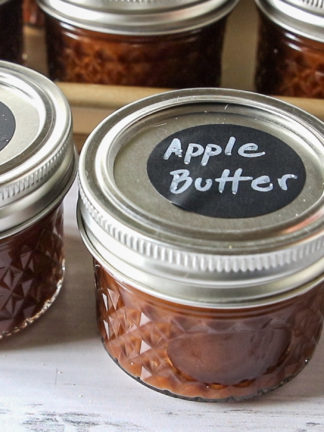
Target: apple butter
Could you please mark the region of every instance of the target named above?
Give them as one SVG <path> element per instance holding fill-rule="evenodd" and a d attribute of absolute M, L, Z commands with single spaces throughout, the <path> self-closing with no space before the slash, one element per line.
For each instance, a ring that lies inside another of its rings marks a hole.
<path fill-rule="evenodd" d="M 89 137 L 80 155 L 78 221 L 83 240 L 94 259 L 98 325 L 104 346 L 115 363 L 141 383 L 169 395 L 200 401 L 241 400 L 261 395 L 286 383 L 302 370 L 311 358 L 321 333 L 324 311 L 324 289 L 323 148 L 324 124 L 305 112 L 268 96 L 236 90 L 208 88 L 172 91 L 138 101 L 107 117 Z"/>
<path fill-rule="evenodd" d="M 289 1 L 257 0 L 259 8 L 259 37 L 257 55 L 257 66 L 255 78 L 256 90 L 261 93 L 299 97 L 324 98 L 324 9 L 323 2 L 303 2 L 299 0 Z"/>
<path fill-rule="evenodd" d="M 127 3 L 122 0 L 103 2 L 92 0 L 81 5 L 75 1 L 59 0 L 51 1 L 41 0 L 39 4 L 45 12 L 48 67 L 50 77 L 55 80 L 90 83 L 168 87 L 218 86 L 220 81 L 222 45 L 227 16 L 237 2 L 233 0 L 205 0 L 198 2 L 191 0 L 186 3 L 178 1 L 164 3 L 159 0 Z"/>
<path fill-rule="evenodd" d="M 7 62 L 0 62 L 0 86 L 1 90 L 0 111 L 0 304 L 0 339 L 17 332 L 33 322 L 46 311 L 53 302 L 61 289 L 64 273 L 63 228 L 63 207 L 62 202 L 75 176 L 76 166 L 75 152 L 71 138 L 71 115 L 68 103 L 58 88 L 48 79 L 36 72 L 22 66 Z"/>
<path fill-rule="evenodd" d="M 63 236 L 63 205 L 59 207 L 31 226 L 17 233 L 0 240 L 0 337 L 13 333 L 28 325 L 45 312 L 55 299 L 61 287 L 64 273 Z"/>
<path fill-rule="evenodd" d="M 95 262 L 97 306 L 99 330 L 106 350 L 119 366 L 145 384 L 166 393 L 198 400 L 243 399 L 247 397 L 260 395 L 283 384 L 301 371 L 311 358 L 321 333 L 324 309 L 324 284 L 320 283 L 316 288 L 295 298 L 262 307 L 230 310 L 190 307 L 160 300 L 139 291 L 115 278 L 99 263 Z"/>

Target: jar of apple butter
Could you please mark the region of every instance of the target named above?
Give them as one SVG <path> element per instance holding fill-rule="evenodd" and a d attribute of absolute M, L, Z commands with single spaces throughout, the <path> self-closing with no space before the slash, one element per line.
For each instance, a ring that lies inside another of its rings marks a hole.
<path fill-rule="evenodd" d="M 1 91 L 0 112 L 0 297 L 0 339 L 17 332 L 32 323 L 50 307 L 58 294 L 62 285 L 64 273 L 63 233 L 63 210 L 62 201 L 75 176 L 76 164 L 74 149 L 71 139 L 71 115 L 68 103 L 58 88 L 47 78 L 27 68 L 6 62 L 0 62 L 0 87 Z"/>
<path fill-rule="evenodd" d="M 321 333 L 324 309 L 324 242 L 323 195 L 324 125 L 319 120 L 292 106 L 269 97 L 248 92 L 210 88 L 173 91 L 139 101 L 123 108 L 103 121 L 89 137 L 81 153 L 79 168 L 80 196 L 78 206 L 79 227 L 84 241 L 94 259 L 98 321 L 101 336 L 107 352 L 120 367 L 140 382 L 163 393 L 188 399 L 212 401 L 249 398 L 270 391 L 288 381 L 301 371 L 312 355 Z"/>
<path fill-rule="evenodd" d="M 255 80 L 256 84 L 256 90 L 260 93 L 302 97 L 324 98 L 324 1 L 300 0 L 256 0 L 259 11 L 259 37 L 257 53 L 257 64 Z"/>
<path fill-rule="evenodd" d="M 5 60 L 17 63 L 22 63 L 23 43 L 22 11 L 22 4 L 21 0 L 0 0 L 0 60 Z"/>
<path fill-rule="evenodd" d="M 171 1 L 157 0 L 137 0 L 130 2 L 126 0 L 89 0 L 82 2 L 75 0 L 38 0 L 41 8 L 45 11 L 46 23 L 48 65 L 50 77 L 59 80 L 92 83 L 169 87 L 218 86 L 220 81 L 221 55 L 226 18 L 238 0 L 175 0 Z"/>

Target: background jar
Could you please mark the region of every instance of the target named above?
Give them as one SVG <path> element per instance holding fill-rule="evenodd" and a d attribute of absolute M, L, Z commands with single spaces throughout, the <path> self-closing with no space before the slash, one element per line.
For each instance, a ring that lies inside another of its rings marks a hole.
<path fill-rule="evenodd" d="M 239 91 L 216 89 L 191 89 L 162 94 L 125 107 L 102 122 L 89 137 L 81 153 L 79 168 L 80 196 L 78 206 L 79 227 L 85 243 L 94 258 L 99 329 L 105 348 L 116 363 L 137 380 L 161 392 L 193 400 L 213 400 L 242 399 L 262 394 L 281 385 L 300 372 L 311 357 L 320 336 L 324 312 L 323 253 L 323 123 L 303 111 L 265 96 Z"/>
<path fill-rule="evenodd" d="M 257 65 L 255 81 L 257 91 L 263 93 L 281 95 L 320 98 L 324 98 L 324 6 L 322 2 L 295 0 L 282 0 L 278 1 L 268 0 L 256 0 L 259 10 L 259 37 L 257 53 Z"/>
<path fill-rule="evenodd" d="M 33 322 L 46 311 L 56 298 L 62 285 L 64 273 L 63 228 L 63 210 L 62 201 L 75 176 L 76 164 L 72 139 L 70 110 L 65 98 L 57 87 L 45 77 L 24 67 L 0 61 L 1 115 L 0 165 L 0 338 L 15 333 Z"/>
<path fill-rule="evenodd" d="M 22 63 L 23 42 L 22 23 L 22 7 L 21 0 L 1 0 L 0 3 L 0 60 L 5 60 L 18 63 Z"/>
<path fill-rule="evenodd" d="M 170 87 L 215 86 L 220 83 L 221 55 L 226 18 L 238 0 L 206 0 L 198 2 L 196 0 L 167 2 L 160 0 L 140 2 L 110 1 L 103 3 L 96 0 L 80 3 L 73 0 L 40 0 L 39 4 L 45 12 L 49 76 L 56 80 L 110 84 Z"/>

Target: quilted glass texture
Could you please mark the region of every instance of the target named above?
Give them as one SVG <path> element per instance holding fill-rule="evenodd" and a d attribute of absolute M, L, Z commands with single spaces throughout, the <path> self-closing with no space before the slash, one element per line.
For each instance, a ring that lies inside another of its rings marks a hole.
<path fill-rule="evenodd" d="M 279 95 L 297 97 L 324 98 L 324 43 L 306 38 L 284 29 L 272 22 L 266 17 L 260 14 L 258 51 L 257 49 L 256 89 L 258 92 L 273 95 Z"/>
<path fill-rule="evenodd" d="M 0 338 L 18 331 L 32 322 L 48 309 L 54 300 L 61 286 L 64 270 L 63 243 L 63 209 L 61 205 L 42 219 L 24 230 L 0 240 Z"/>
<path fill-rule="evenodd" d="M 105 84 L 179 88 L 184 87 L 218 86 L 220 81 L 221 67 L 221 57 L 226 18 L 201 29 L 177 35 L 147 36 L 136 36 L 114 35 L 82 29 L 59 21 L 46 15 L 45 25 L 46 31 L 48 65 L 50 77 L 55 80 L 75 82 Z"/>
<path fill-rule="evenodd" d="M 140 292 L 132 287 L 119 282 L 99 264 L 95 262 L 98 323 L 100 332 L 105 348 L 118 365 L 137 380 L 161 392 L 188 399 L 212 401 L 250 398 L 267 392 L 283 384 L 299 373 L 308 362 L 312 355 L 320 336 L 322 326 L 324 305 L 324 285 L 317 286 L 300 296 L 274 304 L 260 307 L 234 310 L 206 309 L 185 306 L 160 300 Z"/>

